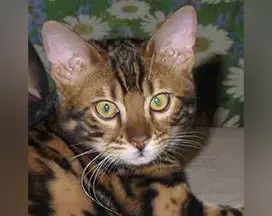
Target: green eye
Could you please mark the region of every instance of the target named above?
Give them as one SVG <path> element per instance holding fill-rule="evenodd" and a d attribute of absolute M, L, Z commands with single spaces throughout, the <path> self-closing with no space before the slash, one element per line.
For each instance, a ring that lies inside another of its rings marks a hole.
<path fill-rule="evenodd" d="M 95 107 L 97 112 L 99 116 L 105 119 L 110 119 L 114 117 L 119 111 L 117 107 L 114 103 L 107 101 L 101 101 L 97 103 Z"/>
<path fill-rule="evenodd" d="M 159 94 L 153 97 L 150 103 L 150 108 L 154 111 L 162 111 L 167 108 L 167 107 L 169 104 L 170 99 L 169 94 L 165 93 L 161 93 L 163 94 Z"/>

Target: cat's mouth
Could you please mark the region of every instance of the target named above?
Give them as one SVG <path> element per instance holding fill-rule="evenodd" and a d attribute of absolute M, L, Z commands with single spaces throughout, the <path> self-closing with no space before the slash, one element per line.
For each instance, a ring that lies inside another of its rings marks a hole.
<path fill-rule="evenodd" d="M 121 157 L 121 159 L 125 164 L 137 166 L 144 165 L 148 164 L 153 161 L 157 158 L 159 154 L 158 150 L 156 150 L 152 144 L 149 144 L 141 151 L 133 147 L 127 148 L 120 157 Z"/>
<path fill-rule="evenodd" d="M 139 152 L 139 157 L 144 157 L 144 153 L 143 152 Z"/>

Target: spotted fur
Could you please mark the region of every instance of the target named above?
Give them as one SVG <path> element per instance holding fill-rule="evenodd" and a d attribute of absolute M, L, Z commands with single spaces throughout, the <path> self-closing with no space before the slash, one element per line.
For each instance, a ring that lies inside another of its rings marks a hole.
<path fill-rule="evenodd" d="M 234 216 L 242 215 L 242 210 L 235 209 L 227 206 L 206 206 L 201 202 L 191 193 L 187 183 L 186 177 L 179 165 L 171 164 L 162 164 L 159 166 L 148 166 L 131 170 L 125 167 L 121 169 L 108 171 L 102 169 L 96 183 L 96 197 L 107 207 L 112 211 L 108 211 L 90 199 L 83 191 L 80 184 L 81 173 L 84 167 L 84 163 L 78 159 L 70 160 L 76 155 L 76 151 L 60 138 L 53 134 L 38 129 L 29 133 L 28 161 L 29 167 L 29 215 L 39 215 L 43 216 L 55 215 L 59 216 L 70 215 L 78 216 L 127 215 L 135 216 L 146 215 L 160 215 L 165 216 L 169 215 L 186 216 L 200 215 L 211 216 L 231 215 Z M 90 160 L 90 156 L 86 157 L 86 161 Z"/>
<path fill-rule="evenodd" d="M 178 44 L 169 44 L 159 43 L 162 38 L 160 34 L 168 33 L 169 24 L 163 25 L 164 31 L 160 31 L 148 41 L 125 39 L 102 41 L 92 41 L 88 44 L 63 26 L 55 22 L 47 22 L 43 29 L 44 44 L 52 69 L 51 74 L 56 82 L 59 96 L 54 111 L 43 124 L 29 130 L 28 160 L 29 168 L 29 215 L 36 216 L 54 215 L 59 216 L 99 216 L 106 215 L 143 216 L 148 215 L 165 216 L 172 215 L 183 216 L 242 215 L 240 210 L 229 207 L 216 207 L 206 206 L 193 195 L 189 188 L 180 158 L 192 148 L 197 149 L 206 138 L 205 133 L 195 128 L 194 119 L 196 97 L 191 73 L 194 61 L 194 55 L 192 50 L 194 30 L 186 29 L 191 35 L 183 35 L 185 47 Z M 95 105 L 102 100 L 110 101 L 118 107 L 118 113 L 110 119 L 103 119 L 98 115 Z M 155 112 L 150 109 L 150 100 L 160 93 L 168 94 L 168 106 L 162 112 Z M 184 8 L 177 15 L 186 17 L 194 23 L 194 13 L 191 8 Z M 184 28 L 191 26 L 184 23 Z"/>

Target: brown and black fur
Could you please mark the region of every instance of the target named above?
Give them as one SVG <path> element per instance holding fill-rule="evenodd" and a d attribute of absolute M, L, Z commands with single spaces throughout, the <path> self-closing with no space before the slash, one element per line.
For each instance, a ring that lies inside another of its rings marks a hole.
<path fill-rule="evenodd" d="M 101 42 L 90 42 L 91 50 L 97 50 L 91 53 L 90 61 L 96 66 L 89 68 L 88 64 L 76 63 L 76 72 L 81 73 L 75 85 L 63 84 L 59 75 L 59 70 L 68 70 L 60 65 L 53 65 L 52 74 L 57 84 L 59 97 L 55 104 L 54 112 L 40 125 L 29 129 L 28 161 L 29 167 L 29 215 L 36 216 L 54 215 L 59 216 L 99 216 L 106 215 L 143 216 L 147 215 L 166 216 L 174 215 L 185 216 L 242 215 L 240 210 L 229 207 L 216 207 L 206 206 L 193 195 L 189 188 L 184 171 L 184 164 L 179 164 L 180 154 L 190 150 L 193 146 L 198 147 L 206 138 L 206 134 L 202 131 L 195 128 L 194 123 L 196 98 L 191 72 L 193 64 L 189 59 L 183 64 L 187 67 L 181 67 L 182 73 L 175 73 L 176 68 L 169 64 L 166 57 L 160 54 L 154 59 L 146 49 L 147 45 L 145 41 L 128 39 L 120 39 Z M 164 152 L 149 163 L 137 166 L 131 165 L 121 160 L 107 161 L 105 157 L 120 154 L 130 142 L 140 139 L 150 139 L 151 135 L 155 137 L 154 146 L 161 145 Z M 110 127 L 104 122 L 98 119 L 93 109 L 93 99 L 107 96 L 118 104 L 122 101 L 126 111 L 126 116 L 118 115 Z M 145 100 L 161 88 L 171 90 L 171 114 L 159 117 L 150 112 L 146 118 Z M 176 146 L 169 147 L 167 143 L 173 127 L 180 133 L 187 134 L 190 139 L 183 141 L 192 144 L 186 149 L 182 149 Z M 105 156 L 100 157 L 99 152 L 101 148 L 105 149 Z M 100 140 L 107 140 L 110 144 L 106 145 Z M 89 184 L 89 179 L 94 180 Z"/>
<path fill-rule="evenodd" d="M 238 210 L 230 207 L 204 207 L 202 203 L 190 192 L 185 175 L 180 166 L 168 164 L 157 166 L 152 166 L 133 171 L 129 170 L 129 176 L 125 169 L 109 173 L 105 170 L 97 182 L 97 192 L 98 199 L 104 201 L 109 208 L 120 215 L 182 215 L 186 216 L 201 215 L 213 216 L 222 215 L 243 215 Z M 76 159 L 71 162 L 70 160 L 75 154 L 66 142 L 52 134 L 43 132 L 39 130 L 39 132 L 30 132 L 28 152 L 29 174 L 29 215 L 45 216 L 54 215 L 60 216 L 69 215 L 82 216 L 99 215 L 117 215 L 106 210 L 94 202 L 85 194 L 80 186 L 81 173 L 84 167 L 83 161 Z"/>

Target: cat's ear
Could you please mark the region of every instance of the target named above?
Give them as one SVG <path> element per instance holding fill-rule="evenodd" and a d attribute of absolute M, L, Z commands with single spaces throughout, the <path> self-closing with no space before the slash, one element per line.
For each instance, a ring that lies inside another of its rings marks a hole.
<path fill-rule="evenodd" d="M 79 81 L 84 79 L 84 75 L 94 70 L 97 65 L 101 62 L 102 58 L 98 51 L 93 47 L 72 31 L 67 27 L 57 22 L 53 21 L 48 21 L 43 25 L 42 32 L 43 43 L 45 50 L 46 54 L 51 65 L 51 75 L 55 81 L 59 84 L 68 85 L 74 85 L 79 83 Z"/>
<path fill-rule="evenodd" d="M 157 53 L 166 54 L 171 57 L 175 58 L 179 55 L 178 62 L 179 64 L 183 61 L 191 57 L 194 57 L 194 47 L 196 36 L 197 23 L 197 19 L 195 11 L 193 7 L 189 6 L 185 6 L 180 9 L 168 18 L 152 36 L 147 46 L 147 52 L 151 54 Z M 176 61 L 176 58 L 171 60 Z"/>

